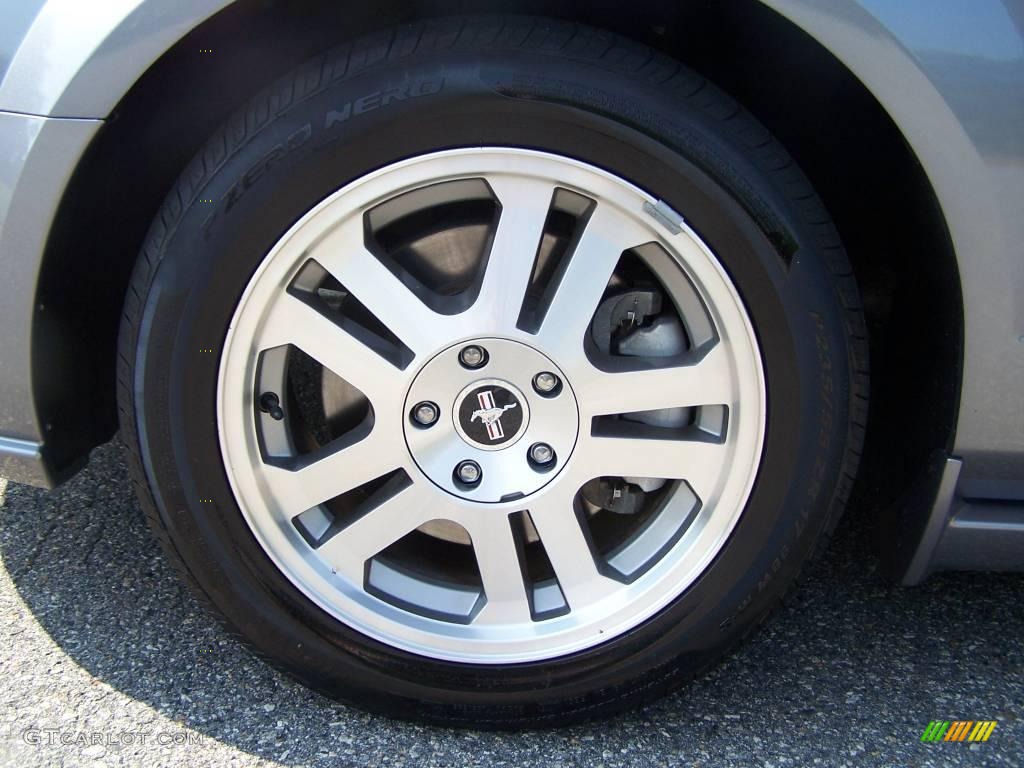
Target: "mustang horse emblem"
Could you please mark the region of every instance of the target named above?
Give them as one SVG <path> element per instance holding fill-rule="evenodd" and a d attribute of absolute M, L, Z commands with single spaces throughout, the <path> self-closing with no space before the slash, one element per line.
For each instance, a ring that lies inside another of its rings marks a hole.
<path fill-rule="evenodd" d="M 495 404 L 492 391 L 488 390 L 477 395 L 481 408 L 473 412 L 470 421 L 475 421 L 479 418 L 482 423 L 486 428 L 491 442 L 500 439 L 505 436 L 501 423 L 501 417 L 505 411 L 516 407 L 518 403 L 513 403 L 500 407 Z"/>

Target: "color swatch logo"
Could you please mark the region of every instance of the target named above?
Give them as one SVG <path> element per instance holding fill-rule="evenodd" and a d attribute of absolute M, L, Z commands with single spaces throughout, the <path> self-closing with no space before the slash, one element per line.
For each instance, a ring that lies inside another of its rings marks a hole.
<path fill-rule="evenodd" d="M 951 741 L 956 742 L 983 742 L 988 740 L 997 724 L 997 721 L 931 721 L 926 728 L 920 739 L 923 742 Z"/>

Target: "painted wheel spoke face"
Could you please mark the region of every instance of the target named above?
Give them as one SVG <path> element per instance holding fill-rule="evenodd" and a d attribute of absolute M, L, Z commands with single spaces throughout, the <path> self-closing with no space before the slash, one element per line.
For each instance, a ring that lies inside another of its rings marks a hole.
<path fill-rule="evenodd" d="M 474 321 L 478 327 L 491 327 L 508 330 L 516 325 L 534 266 L 534 257 L 542 236 L 554 189 L 552 185 L 543 181 L 502 175 L 487 178 L 488 183 L 495 195 L 500 206 L 500 215 L 486 264 L 482 285 L 474 307 Z"/>
<path fill-rule="evenodd" d="M 288 466 L 264 465 L 263 470 L 268 494 L 278 501 L 283 511 L 290 516 L 330 500 L 400 467 L 404 459 L 397 445 L 380 431 L 375 431 L 370 436 L 351 445 L 334 448 L 330 443 L 322 454 L 315 454 L 297 459 Z"/>
<path fill-rule="evenodd" d="M 395 389 L 396 379 L 401 373 L 400 369 L 299 297 L 284 292 L 268 317 L 266 330 L 261 339 L 260 350 L 291 344 L 297 347 L 328 369 L 344 377 L 360 390 L 378 396 L 382 399 L 398 395 Z"/>
<path fill-rule="evenodd" d="M 498 513 L 473 522 L 469 530 L 486 600 L 484 607 L 473 622 L 477 624 L 523 624 L 531 621 L 531 612 L 525 584 L 521 549 L 515 538 L 508 517 Z"/>
<path fill-rule="evenodd" d="M 353 217 L 332 232 L 312 251 L 311 256 L 333 275 L 374 317 L 417 355 L 427 354 L 437 347 L 438 341 L 446 339 L 445 319 L 431 310 L 365 246 L 364 224 L 361 217 Z"/>
<path fill-rule="evenodd" d="M 588 537 L 583 519 L 583 512 L 569 495 L 556 494 L 546 501 L 531 508 L 531 515 L 541 540 L 544 544 L 561 589 L 571 609 L 578 609 L 607 597 L 618 585 L 600 572 L 592 543 Z"/>
<path fill-rule="evenodd" d="M 555 350 L 564 351 L 571 356 L 578 354 L 592 317 L 607 287 L 614 270 L 624 252 L 634 246 L 640 245 L 651 236 L 610 204 L 597 204 L 589 215 L 578 241 L 573 248 L 543 320 L 539 341 Z"/>
<path fill-rule="evenodd" d="M 334 569 L 357 584 L 363 584 L 365 568 L 368 561 L 420 525 L 430 519 L 431 499 L 420 492 L 420 488 L 413 485 L 407 485 L 387 492 L 383 498 L 370 499 L 354 520 L 345 524 L 316 548 L 317 554 Z"/>
<path fill-rule="evenodd" d="M 267 255 L 241 298 L 227 337 L 218 382 L 219 435 L 225 467 L 240 510 L 266 554 L 303 595 L 340 622 L 394 648 L 432 658 L 478 664 L 537 662 L 588 649 L 631 630 L 663 609 L 697 579 L 727 540 L 746 502 L 757 471 L 764 432 L 765 390 L 757 342 L 742 303 L 718 261 L 692 231 L 670 232 L 649 212 L 657 202 L 621 178 L 567 158 L 527 150 L 486 148 L 442 152 L 395 163 L 347 185 L 304 216 Z"/>
<path fill-rule="evenodd" d="M 717 343 L 705 355 L 683 365 L 644 370 L 610 373 L 594 370 L 593 375 L 587 378 L 581 397 L 589 411 L 595 415 L 620 414 L 670 408 L 710 405 L 732 405 L 734 397 L 732 384 L 733 376 L 724 345 Z"/>

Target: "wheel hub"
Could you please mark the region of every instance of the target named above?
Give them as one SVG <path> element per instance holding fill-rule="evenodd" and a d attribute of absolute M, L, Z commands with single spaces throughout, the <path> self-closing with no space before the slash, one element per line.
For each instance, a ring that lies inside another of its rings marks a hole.
<path fill-rule="evenodd" d="M 498 338 L 477 339 L 449 347 L 427 362 L 412 382 L 406 398 L 405 440 L 417 466 L 434 484 L 453 495 L 476 502 L 495 503 L 529 496 L 552 481 L 569 461 L 579 433 L 579 411 L 574 393 L 565 376 L 549 358 L 527 344 Z M 417 405 L 425 402 L 434 403 L 444 416 L 426 427 L 414 417 Z M 456 470 L 463 462 L 474 462 L 482 472 L 476 482 L 465 482 Z M 473 368 L 465 367 L 463 351 L 468 348 L 484 350 L 483 363 Z M 560 386 L 545 393 L 532 382 L 542 374 L 557 377 Z M 550 449 L 550 458 L 543 450 L 530 450 L 542 445 Z M 535 460 L 540 455 L 547 461 Z"/>

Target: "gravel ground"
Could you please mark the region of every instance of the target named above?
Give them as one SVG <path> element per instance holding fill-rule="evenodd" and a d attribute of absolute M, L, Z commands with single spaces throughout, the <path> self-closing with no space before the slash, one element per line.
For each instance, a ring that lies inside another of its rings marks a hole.
<path fill-rule="evenodd" d="M 1021 766 L 1024 744 L 1024 576 L 946 573 L 913 590 L 894 587 L 879 575 L 862 514 L 848 515 L 827 558 L 813 566 L 795 598 L 770 627 L 714 672 L 685 690 L 643 710 L 601 724 L 546 732 L 502 733 L 444 730 L 391 721 L 326 701 L 253 658 L 210 619 L 177 580 L 151 537 L 130 490 L 118 443 L 97 449 L 87 470 L 54 494 L 0 481 L 0 702 L 0 763 L 26 768 L 39 765 L 180 765 L 467 766 L 788 765 Z M 998 719 L 989 743 L 919 743 L 920 733 L 931 719 Z"/>

